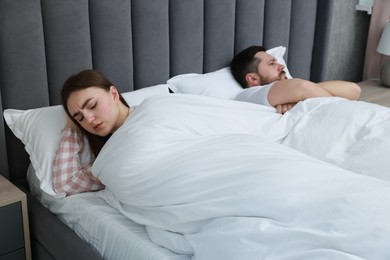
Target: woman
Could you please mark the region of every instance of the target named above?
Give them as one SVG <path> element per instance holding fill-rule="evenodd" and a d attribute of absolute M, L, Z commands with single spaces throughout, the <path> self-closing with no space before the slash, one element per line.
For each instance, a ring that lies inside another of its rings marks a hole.
<path fill-rule="evenodd" d="M 85 70 L 69 78 L 65 83 L 61 92 L 62 104 L 68 116 L 66 125 L 61 133 L 60 145 L 55 158 L 53 171 L 54 171 L 53 185 L 56 192 L 70 195 L 72 194 L 103 189 L 104 185 L 95 177 L 91 174 L 91 166 L 94 159 L 110 136 L 125 121 L 131 110 L 126 102 L 112 83 L 104 76 L 95 70 Z M 83 134 L 85 134 L 88 140 L 92 154 L 86 164 L 82 166 L 81 157 L 81 153 L 83 149 Z"/>

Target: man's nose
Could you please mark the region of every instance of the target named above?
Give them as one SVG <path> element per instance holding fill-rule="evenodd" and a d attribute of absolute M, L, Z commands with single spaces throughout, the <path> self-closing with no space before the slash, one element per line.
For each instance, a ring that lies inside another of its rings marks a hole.
<path fill-rule="evenodd" d="M 283 64 L 279 64 L 279 71 L 285 70 L 284 69 L 285 66 Z"/>

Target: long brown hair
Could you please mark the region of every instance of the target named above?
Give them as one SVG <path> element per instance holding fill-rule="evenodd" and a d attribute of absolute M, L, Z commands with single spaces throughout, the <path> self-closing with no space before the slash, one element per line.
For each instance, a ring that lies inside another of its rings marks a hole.
<path fill-rule="evenodd" d="M 80 125 L 78 121 L 73 118 L 68 109 L 67 104 L 69 97 L 73 92 L 91 87 L 97 87 L 103 89 L 108 92 L 111 86 L 114 86 L 103 74 L 95 70 L 91 69 L 89 70 L 84 70 L 75 75 L 72 76 L 67 79 L 64 84 L 61 91 L 61 99 L 63 107 L 67 114 L 71 119 L 86 136 L 88 140 L 90 148 L 94 155 L 97 156 L 104 145 L 111 135 L 103 137 L 96 135 L 92 134 L 87 131 Z M 120 94 L 120 100 L 125 106 L 129 107 L 127 103 Z"/>

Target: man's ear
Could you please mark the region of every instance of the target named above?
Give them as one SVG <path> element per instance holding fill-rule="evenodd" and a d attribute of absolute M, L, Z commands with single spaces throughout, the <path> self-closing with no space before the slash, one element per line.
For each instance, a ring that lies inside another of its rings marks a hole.
<path fill-rule="evenodd" d="M 258 75 L 255 73 L 247 73 L 245 77 L 246 80 L 248 84 L 248 87 L 259 86 L 261 84 L 259 75 Z"/>

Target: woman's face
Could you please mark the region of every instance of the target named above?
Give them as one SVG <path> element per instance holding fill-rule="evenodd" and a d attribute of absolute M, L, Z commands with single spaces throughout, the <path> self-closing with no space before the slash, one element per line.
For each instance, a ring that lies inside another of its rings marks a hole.
<path fill-rule="evenodd" d="M 120 105 L 119 94 L 115 87 L 111 86 L 108 92 L 102 88 L 96 87 L 91 87 L 73 92 L 69 97 L 67 103 L 67 107 L 70 113 L 77 122 L 87 131 L 93 134 L 101 136 L 106 136 L 109 134 L 114 132 L 120 125 L 119 120 L 121 115 L 119 107 Z"/>

